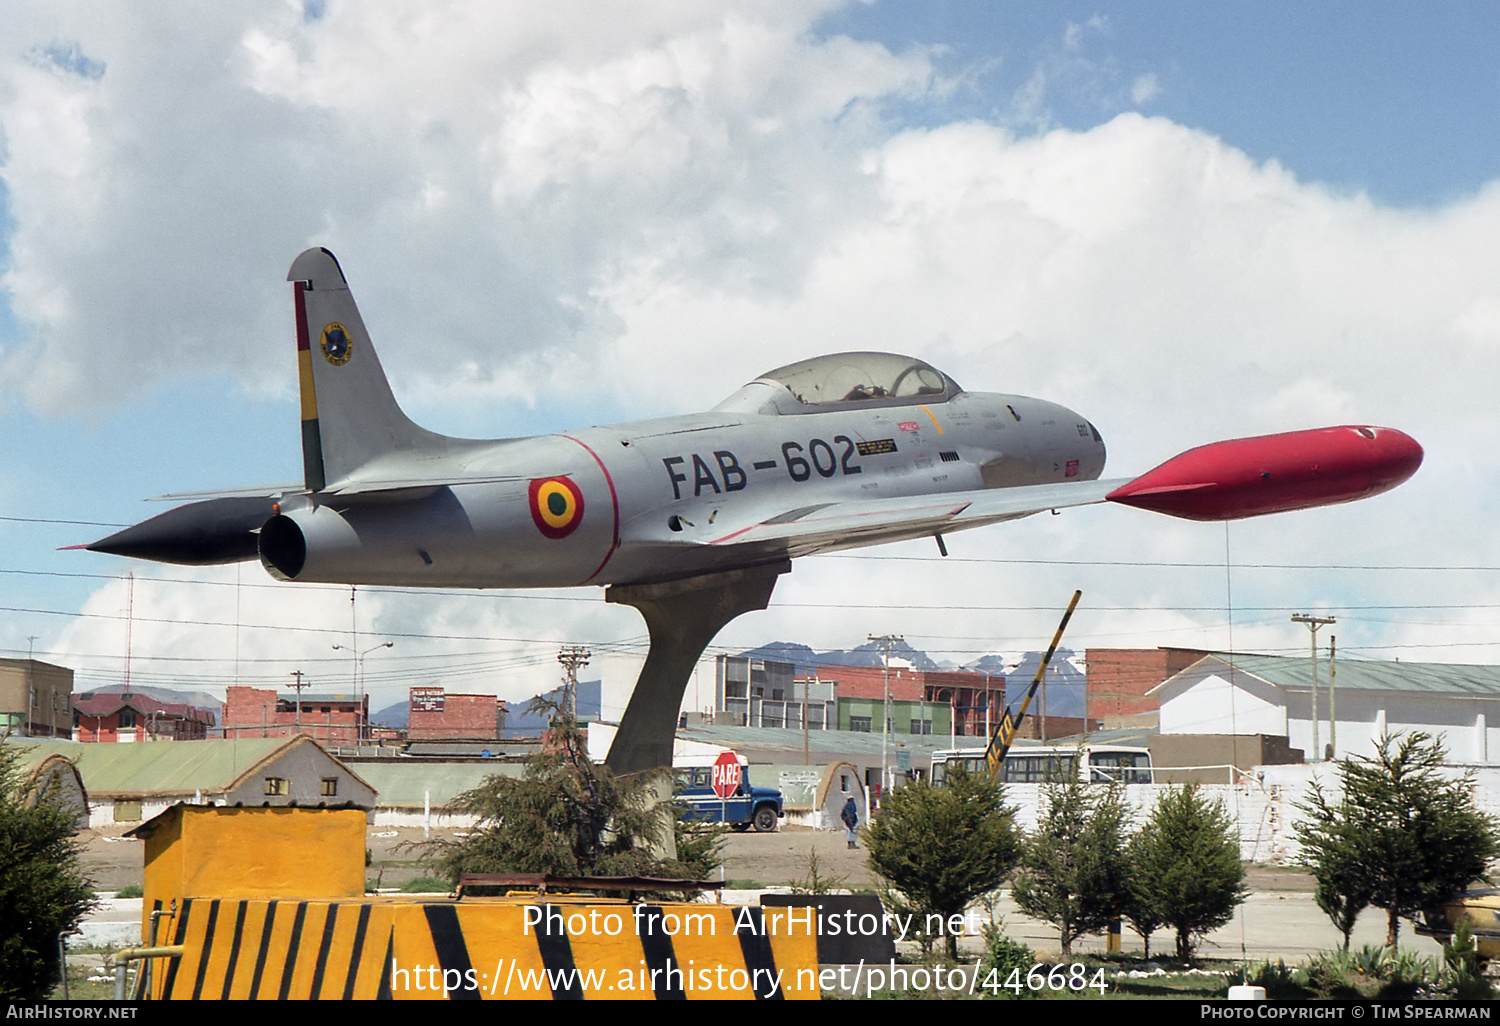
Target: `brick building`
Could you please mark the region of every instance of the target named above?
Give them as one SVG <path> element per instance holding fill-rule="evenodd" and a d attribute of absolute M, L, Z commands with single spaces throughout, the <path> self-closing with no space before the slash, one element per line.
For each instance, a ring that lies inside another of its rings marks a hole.
<path fill-rule="evenodd" d="M 149 696 L 118 689 L 93 691 L 76 696 L 74 701 L 73 724 L 74 740 L 84 742 L 123 742 L 165 740 L 204 740 L 215 723 L 215 713 L 184 703 L 164 702 Z"/>
<path fill-rule="evenodd" d="M 1198 650 L 1162 647 L 1153 649 L 1091 648 L 1084 653 L 1087 678 L 1087 715 L 1102 722 L 1105 729 L 1130 728 L 1157 729 L 1159 717 L 1159 701 L 1147 692 L 1197 662 L 1206 653 Z"/>
<path fill-rule="evenodd" d="M 915 704 L 914 719 L 932 723 L 932 732 L 953 734 L 960 737 L 985 737 L 987 725 L 997 723 L 1005 704 L 1005 676 L 961 671 L 921 671 L 906 667 L 891 667 L 889 673 L 891 702 Z M 841 707 L 848 701 L 883 700 L 886 670 L 879 667 L 819 666 L 816 674 L 821 681 L 835 682 Z M 942 713 L 933 716 L 924 706 L 939 706 Z M 841 709 L 840 726 L 848 719 Z"/>
<path fill-rule="evenodd" d="M 408 738 L 412 740 L 497 740 L 505 724 L 506 703 L 493 694 L 468 694 L 448 693 L 441 687 L 413 687 L 409 691 Z"/>
<path fill-rule="evenodd" d="M 300 732 L 326 744 L 355 744 L 369 735 L 368 696 L 358 698 L 344 693 L 280 695 L 274 690 L 235 685 L 227 689 L 223 717 L 223 737 L 229 738 L 288 737 Z"/>
<path fill-rule="evenodd" d="M 999 722 L 1005 703 L 1006 678 L 1002 675 L 949 671 L 931 671 L 922 675 L 925 697 L 929 700 L 949 705 L 953 709 L 954 733 L 960 737 L 987 737 L 987 731 Z"/>
<path fill-rule="evenodd" d="M 880 699 L 884 696 L 885 674 L 882 667 L 818 666 L 816 673 L 817 680 L 836 684 L 838 699 Z M 891 667 L 889 671 L 890 698 L 894 701 L 920 702 L 925 698 L 923 672 L 903 667 Z"/>

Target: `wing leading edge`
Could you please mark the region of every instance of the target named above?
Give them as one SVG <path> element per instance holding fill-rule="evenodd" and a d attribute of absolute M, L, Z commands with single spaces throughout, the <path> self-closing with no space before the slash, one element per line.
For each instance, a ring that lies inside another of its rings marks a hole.
<path fill-rule="evenodd" d="M 1045 511 L 1102 503 L 1110 492 L 1128 483 L 1129 479 L 1106 480 L 912 496 L 889 499 L 839 502 L 802 507 L 710 538 L 706 544 L 717 547 L 747 545 L 784 548 L 790 556 L 942 534 L 1020 518 Z"/>

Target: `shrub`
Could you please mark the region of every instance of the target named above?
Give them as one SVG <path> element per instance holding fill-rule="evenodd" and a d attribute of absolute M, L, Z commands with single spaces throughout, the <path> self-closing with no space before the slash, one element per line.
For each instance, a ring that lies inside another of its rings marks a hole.
<path fill-rule="evenodd" d="M 1427 909 L 1442 905 L 1455 893 L 1484 878 L 1487 863 L 1500 853 L 1500 838 L 1495 823 L 1476 808 L 1467 776 L 1449 780 L 1440 773 L 1445 754 L 1440 742 L 1420 731 L 1400 736 L 1383 735 L 1374 757 L 1355 756 L 1339 762 L 1342 795 L 1336 802 L 1316 786 L 1309 801 L 1298 808 L 1308 817 L 1295 828 L 1306 862 L 1318 880 L 1318 902 L 1347 936 L 1359 909 L 1368 904 L 1387 911 L 1387 948 L 1397 946 L 1400 918 L 1412 918 Z"/>
<path fill-rule="evenodd" d="M 1021 849 L 1013 809 L 1004 805 L 1003 787 L 985 777 L 955 772 L 944 787 L 934 787 L 924 781 L 905 786 L 887 797 L 884 806 L 863 833 L 869 865 L 896 893 L 889 897 L 917 915 L 916 923 L 925 924 L 929 914 L 945 919 L 963 913 L 975 899 L 997 888 L 1016 864 Z M 949 957 L 957 958 L 956 937 L 945 936 Z M 933 938 L 922 935 L 925 947 Z"/>
<path fill-rule="evenodd" d="M 24 792 L 19 753 L 14 746 L 0 744 L 0 998 L 15 1000 L 40 1000 L 47 996 L 59 977 L 59 935 L 74 928 L 97 903 L 91 885 L 82 872 L 71 816 L 60 804 L 43 795 L 33 804 Z"/>
<path fill-rule="evenodd" d="M 1011 895 L 1025 914 L 1057 926 L 1063 958 L 1071 957 L 1073 941 L 1081 935 L 1100 932 L 1121 915 L 1129 900 L 1130 883 L 1124 833 L 1129 814 L 1118 787 L 1103 788 L 1080 781 L 1076 768 L 1069 779 L 1045 785 L 1046 807 L 1034 833 L 1027 839 Z"/>
<path fill-rule="evenodd" d="M 1244 868 L 1239 855 L 1238 833 L 1221 803 L 1206 800 L 1195 783 L 1164 792 L 1141 832 L 1136 888 L 1141 900 L 1167 925 L 1176 930 L 1177 957 L 1185 962 L 1191 959 L 1195 939 L 1228 922 L 1245 897 Z"/>

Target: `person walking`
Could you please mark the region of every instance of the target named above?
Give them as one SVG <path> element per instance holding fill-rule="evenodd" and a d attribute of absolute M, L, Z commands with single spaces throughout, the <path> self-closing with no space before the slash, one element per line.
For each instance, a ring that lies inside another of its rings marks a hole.
<path fill-rule="evenodd" d="M 846 837 L 849 850 L 857 848 L 856 839 L 856 829 L 859 822 L 856 803 L 854 797 L 850 796 L 847 800 L 841 812 L 841 819 L 846 827 Z"/>

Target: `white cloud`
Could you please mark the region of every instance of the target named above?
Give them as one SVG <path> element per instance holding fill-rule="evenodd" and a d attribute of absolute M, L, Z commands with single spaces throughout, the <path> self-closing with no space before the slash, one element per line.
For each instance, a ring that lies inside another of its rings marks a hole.
<path fill-rule="evenodd" d="M 1132 102 L 1138 107 L 1146 105 L 1162 95 L 1162 87 L 1158 77 L 1153 71 L 1136 77 L 1132 83 L 1130 93 Z"/>
<path fill-rule="evenodd" d="M 580 643 L 596 646 L 595 669 L 607 668 L 612 686 L 628 691 L 644 647 L 644 631 L 634 611 L 604 604 L 598 592 L 457 593 L 357 588 L 354 604 L 346 587 L 278 584 L 253 563 L 231 568 L 145 567 L 97 588 L 45 656 L 78 671 L 78 690 L 130 680 L 133 684 L 205 689 L 216 693 L 233 683 L 284 689 L 298 670 L 315 691 L 350 691 L 358 669 L 351 652 L 364 652 L 364 681 L 375 709 L 404 699 L 410 686 L 440 686 L 455 692 L 488 692 L 515 701 L 554 687 L 558 678 L 557 651 L 563 644 Z"/>
<path fill-rule="evenodd" d="M 894 57 L 876 45 L 804 34 L 825 3 L 686 5 L 472 5 L 438 11 L 422 4 L 336 5 L 310 23 L 295 8 L 244 7 L 66 10 L 45 31 L 25 20 L 0 29 L 0 39 L 22 54 L 59 31 L 109 66 L 96 81 L 18 57 L 0 61 L 0 119 L 9 145 L 5 175 L 15 220 L 6 288 L 32 339 L 8 357 L 5 380 L 39 410 L 61 413 L 81 399 L 122 398 L 159 380 L 222 367 L 258 383 L 284 379 L 287 317 L 281 270 L 302 245 L 331 245 L 389 333 L 387 366 L 440 383 L 556 352 L 606 345 L 621 327 L 596 292 L 621 263 L 649 262 L 665 275 L 786 289 L 817 252 L 818 226 L 850 217 L 855 159 L 879 125 L 874 108 L 885 96 L 919 94 L 931 77 L 925 57 Z"/>
<path fill-rule="evenodd" d="M 1500 285 L 1494 280 L 1500 185 L 1429 212 L 1397 211 L 1317 186 L 1192 128 L 1128 113 L 1088 131 L 1021 134 L 977 121 L 895 133 L 880 120 L 881 102 L 933 88 L 927 58 L 810 32 L 825 3 L 778 5 L 334 5 L 309 24 L 294 6 L 32 7 L 0 28 L 0 119 L 13 227 L 5 288 L 32 338 L 3 355 L 3 385 L 53 415 L 131 399 L 164 378 L 230 371 L 254 388 L 291 390 L 290 318 L 282 271 L 302 245 L 327 244 L 340 254 L 398 391 L 433 426 L 470 434 L 561 393 L 587 422 L 603 407 L 645 416 L 704 409 L 762 370 L 819 352 L 874 348 L 922 354 L 975 391 L 1013 391 L 1063 401 L 1096 422 L 1111 447 L 1111 473 L 1137 472 L 1199 442 L 1344 420 L 1408 429 L 1428 448 L 1428 466 L 1405 488 L 1369 503 L 1231 527 L 1236 645 L 1298 645 L 1284 614 L 1299 608 L 1484 600 L 1489 586 L 1460 576 L 1267 569 L 1266 564 L 1500 564 L 1489 393 L 1500 336 Z M 931 555 L 931 544 L 892 547 L 867 560 L 809 560 L 781 585 L 772 608 L 730 625 L 726 647 L 780 638 L 835 648 L 887 630 L 958 654 L 1039 646 L 1074 586 L 1087 593 L 1072 643 L 1228 644 L 1224 529 L 1100 508 L 950 537 L 954 560 L 911 563 L 883 556 Z M 461 595 L 416 600 L 371 596 L 369 628 L 452 638 L 505 637 L 475 659 L 547 685 L 557 643 L 598 643 L 614 680 L 634 675 L 624 655 L 643 633 L 633 611 Z M 224 659 L 233 634 L 181 621 L 226 618 L 222 589 L 206 614 L 200 584 L 149 597 L 160 625 L 137 624 L 136 650 Z M 281 588 L 258 615 L 343 631 L 348 611 L 339 594 Z M 324 654 L 325 636 L 266 631 L 252 645 L 272 677 Z M 79 621 L 58 646 L 71 659 L 124 649 L 117 622 Z M 451 665 L 471 642 L 432 642 L 426 656 L 401 642 L 388 659 L 428 659 L 389 686 Z M 1422 613 L 1395 613 L 1409 628 L 1366 624 L 1350 642 L 1417 644 Z M 101 66 L 97 79 L 24 56 L 53 45 Z M 111 584 L 90 607 L 119 611 L 120 587 Z M 1077 561 L 1063 568 L 1014 561 L 1038 556 Z M 1049 79 L 1039 71 L 1034 102 L 1041 112 Z M 1452 635 L 1469 646 L 1483 626 Z"/>

